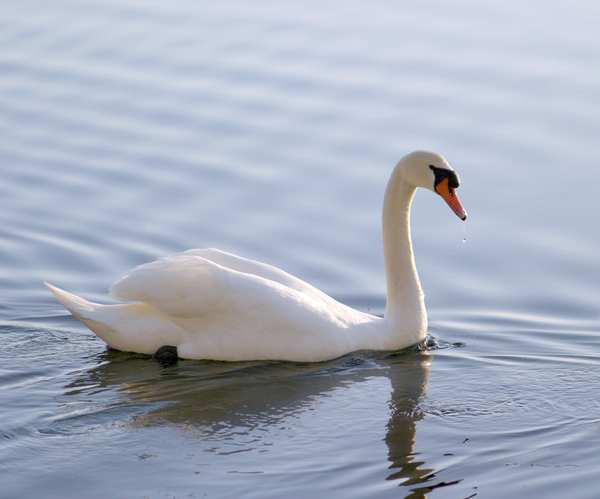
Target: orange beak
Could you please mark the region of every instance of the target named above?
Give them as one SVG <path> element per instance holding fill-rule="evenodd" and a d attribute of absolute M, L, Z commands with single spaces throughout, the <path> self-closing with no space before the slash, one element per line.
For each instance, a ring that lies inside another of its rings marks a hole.
<path fill-rule="evenodd" d="M 460 202 L 456 194 L 455 189 L 449 186 L 449 180 L 450 179 L 446 178 L 438 183 L 435 188 L 437 193 L 440 194 L 447 203 L 452 209 L 458 217 L 464 220 L 467 218 L 467 214 Z"/>

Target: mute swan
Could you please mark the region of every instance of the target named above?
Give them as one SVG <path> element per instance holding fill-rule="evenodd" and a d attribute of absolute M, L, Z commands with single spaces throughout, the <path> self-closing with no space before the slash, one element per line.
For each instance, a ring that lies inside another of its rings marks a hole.
<path fill-rule="evenodd" d="M 423 294 L 414 261 L 410 233 L 410 207 L 417 187 L 427 188 L 441 195 L 457 215 L 464 220 L 467 216 L 455 192 L 459 184 L 458 176 L 441 155 L 427 151 L 417 151 L 403 157 L 394 169 L 386 189 L 383 206 L 383 243 L 387 284 L 387 303 L 383 319 L 351 309 L 308 284 L 274 267 L 214 249 L 195 249 L 171 255 L 134 268 L 110 288 L 109 295 L 119 301 L 132 303 L 105 305 L 90 302 L 46 283 L 58 301 L 111 347 L 123 351 L 153 354 L 163 351 L 185 358 L 230 361 L 253 360 L 324 361 L 358 350 L 401 350 L 424 339 L 428 327 Z"/>

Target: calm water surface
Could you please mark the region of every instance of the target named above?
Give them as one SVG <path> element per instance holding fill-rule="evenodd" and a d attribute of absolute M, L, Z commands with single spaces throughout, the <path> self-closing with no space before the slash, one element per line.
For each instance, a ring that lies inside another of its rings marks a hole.
<path fill-rule="evenodd" d="M 0 498 L 162 498 L 166 497 L 327 498 L 596 498 L 600 496 L 600 256 L 597 139 L 600 132 L 600 6 L 593 2 L 319 2 L 221 2 L 55 1 L 8 2 L 0 12 Z M 380 227 L 381 200 L 390 171 L 401 155 L 421 147 L 443 153 L 462 178 L 459 194 L 470 218 L 461 223 L 436 195 L 417 193 L 412 218 L 415 253 L 428 308 L 432 341 L 427 349 L 387 354 L 362 352 L 322 364 L 181 362 L 169 368 L 135 355 L 112 352 L 52 299 L 41 283 L 45 280 L 92 300 L 107 302 L 106 289 L 127 269 L 157 257 L 190 248 L 213 246 L 281 267 L 360 310 L 383 314 L 385 294 Z"/>

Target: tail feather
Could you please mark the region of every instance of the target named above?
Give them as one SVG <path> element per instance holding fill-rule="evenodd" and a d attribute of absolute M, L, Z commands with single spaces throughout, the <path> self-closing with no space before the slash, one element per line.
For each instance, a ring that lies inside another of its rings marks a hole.
<path fill-rule="evenodd" d="M 92 311 L 101 305 L 86 300 L 73 294 L 69 293 L 46 282 L 44 282 L 45 286 L 53 293 L 57 301 L 63 305 L 66 309 L 75 314 L 79 314 Z"/>
<path fill-rule="evenodd" d="M 165 345 L 179 346 L 186 331 L 166 318 L 150 305 L 142 303 L 135 303 L 108 305 L 104 305 L 88 301 L 49 284 L 44 283 L 60 303 L 87 327 L 110 346 L 118 350 L 149 354 L 153 354 L 161 347 Z"/>
<path fill-rule="evenodd" d="M 119 340 L 115 330 L 105 323 L 106 317 L 102 317 L 102 312 L 107 306 L 88 301 L 76 295 L 69 293 L 46 282 L 43 282 L 54 295 L 57 301 L 62 305 L 93 332 L 108 344 L 118 349 L 126 350 L 115 345 L 115 339 Z"/>

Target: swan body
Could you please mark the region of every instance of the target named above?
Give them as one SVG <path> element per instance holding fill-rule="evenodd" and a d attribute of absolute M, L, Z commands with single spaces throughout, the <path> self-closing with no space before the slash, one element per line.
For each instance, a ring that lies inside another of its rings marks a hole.
<path fill-rule="evenodd" d="M 46 283 L 58 301 L 111 347 L 123 351 L 153 354 L 163 346 L 174 346 L 180 358 L 232 361 L 251 360 L 325 361 L 358 350 L 399 350 L 417 343 L 426 336 L 427 320 L 423 294 L 415 266 L 410 235 L 410 206 L 417 187 L 427 188 L 441 195 L 460 218 L 465 219 L 466 214 L 455 193 L 459 178 L 441 155 L 427 151 L 417 151 L 402 158 L 391 175 L 384 199 L 383 216 L 384 251 L 387 285 L 387 305 L 383 318 L 360 312 L 340 303 L 307 283 L 271 266 L 214 249 L 195 249 L 168 256 L 134 268 L 110 288 L 110 297 L 125 303 L 106 305 L 90 302 Z"/>

